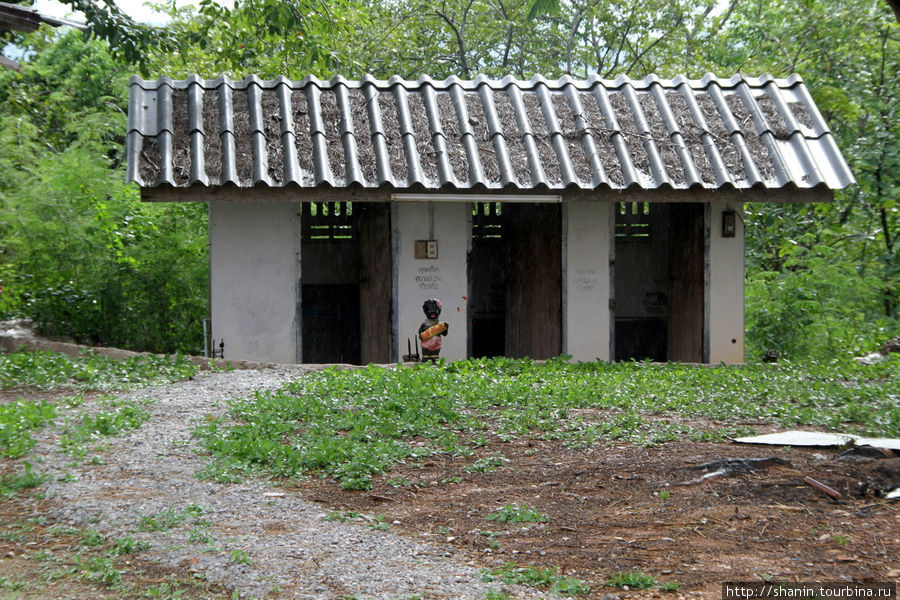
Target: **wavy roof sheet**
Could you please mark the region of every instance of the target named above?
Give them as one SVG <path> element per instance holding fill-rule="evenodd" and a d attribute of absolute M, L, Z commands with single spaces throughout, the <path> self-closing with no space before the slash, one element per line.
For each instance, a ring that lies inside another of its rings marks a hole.
<path fill-rule="evenodd" d="M 224 77 L 208 80 L 193 75 L 179 82 L 164 76 L 154 81 L 131 78 L 128 123 L 128 179 L 144 186 L 328 187 L 385 188 L 400 191 L 526 191 L 610 189 L 843 188 L 855 182 L 828 128 L 800 78 L 745 77 L 662 80 L 657 77 L 577 80 L 567 77 L 553 81 L 537 76 L 528 81 L 486 78 L 407 81 L 401 78 L 321 81 L 315 78 L 262 80 L 252 75 L 239 82 Z"/>

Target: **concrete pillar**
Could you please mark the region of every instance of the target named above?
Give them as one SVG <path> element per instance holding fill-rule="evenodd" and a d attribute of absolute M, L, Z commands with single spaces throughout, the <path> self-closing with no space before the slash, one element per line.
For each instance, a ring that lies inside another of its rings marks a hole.
<path fill-rule="evenodd" d="M 471 244 L 471 204 L 462 202 L 398 202 L 393 204 L 392 226 L 393 252 L 395 262 L 394 301 L 395 324 L 394 328 L 396 361 L 407 352 L 407 339 L 413 341 L 425 317 L 422 308 L 423 301 L 436 296 L 443 304 L 441 319 L 449 324 L 449 333 L 442 341 L 441 357 L 450 360 L 466 359 L 467 350 L 467 296 L 468 290 L 467 257 Z M 416 240 L 431 240 L 437 242 L 437 258 L 415 258 Z"/>
<path fill-rule="evenodd" d="M 233 202 L 212 200 L 209 204 L 210 276 L 212 335 L 217 339 L 224 339 L 225 358 L 265 362 L 290 363 L 301 362 L 300 325 L 300 308 L 299 304 L 301 235 L 299 205 L 288 202 Z"/>
<path fill-rule="evenodd" d="M 706 332 L 709 363 L 739 364 L 744 362 L 744 228 L 742 203 L 730 201 L 711 202 L 708 210 L 706 312 L 707 322 Z M 735 212 L 735 237 L 723 237 L 723 213 L 730 210 Z"/>
<path fill-rule="evenodd" d="M 612 315 L 609 307 L 610 299 L 610 253 L 612 241 L 613 203 L 608 201 L 574 202 L 563 204 L 563 353 L 568 354 L 578 361 L 610 360 L 610 322 Z"/>

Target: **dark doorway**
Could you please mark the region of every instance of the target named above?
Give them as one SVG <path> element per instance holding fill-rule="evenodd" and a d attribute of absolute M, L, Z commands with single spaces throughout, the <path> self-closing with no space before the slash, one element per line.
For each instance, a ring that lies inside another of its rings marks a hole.
<path fill-rule="evenodd" d="M 615 245 L 615 323 L 614 328 L 615 360 L 640 360 L 702 362 L 704 260 L 703 233 L 704 205 L 699 203 L 675 203 L 657 204 L 633 202 L 616 204 Z"/>
<path fill-rule="evenodd" d="M 302 243 L 301 257 L 302 356 L 304 362 L 364 364 L 371 362 L 388 362 L 391 354 L 390 251 L 390 212 L 387 204 L 375 204 L 314 202 L 301 204 Z"/>
<path fill-rule="evenodd" d="M 476 357 L 490 356 L 529 357 L 541 360 L 561 353 L 561 210 L 558 204 L 518 204 L 480 203 L 474 205 L 472 250 L 469 256 L 469 287 L 470 355 Z"/>
<path fill-rule="evenodd" d="M 670 205 L 669 298 L 667 345 L 667 361 L 704 362 L 703 349 L 705 260 L 704 255 L 704 205 L 699 203 L 679 203 Z"/>

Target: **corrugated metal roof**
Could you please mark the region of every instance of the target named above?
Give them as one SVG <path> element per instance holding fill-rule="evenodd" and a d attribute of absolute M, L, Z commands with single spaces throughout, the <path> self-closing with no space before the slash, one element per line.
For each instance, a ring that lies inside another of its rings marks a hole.
<path fill-rule="evenodd" d="M 128 179 L 144 186 L 272 186 L 384 188 L 415 191 L 518 191 L 612 189 L 826 188 L 841 189 L 855 182 L 828 128 L 800 78 L 745 77 L 662 80 L 657 77 L 577 80 L 567 77 L 554 81 L 537 76 L 528 81 L 486 78 L 407 81 L 401 78 L 321 81 L 315 78 L 262 80 L 252 75 L 239 82 L 224 77 L 208 80 L 193 75 L 179 82 L 164 76 L 155 81 L 131 78 L 128 126 Z"/>
<path fill-rule="evenodd" d="M 86 28 L 85 24 L 68 19 L 63 19 L 41 14 L 38 10 L 30 6 L 0 2 L 0 31 L 11 31 L 32 32 L 37 30 L 41 23 L 47 23 L 53 26 L 65 25 L 82 29 Z"/>

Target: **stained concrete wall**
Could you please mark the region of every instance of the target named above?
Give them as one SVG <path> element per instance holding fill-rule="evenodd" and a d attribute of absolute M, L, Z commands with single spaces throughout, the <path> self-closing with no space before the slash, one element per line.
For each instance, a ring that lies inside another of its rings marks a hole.
<path fill-rule="evenodd" d="M 443 307 L 441 319 L 449 324 L 449 333 L 442 341 L 441 357 L 450 360 L 466 359 L 467 350 L 467 256 L 471 241 L 471 204 L 461 202 L 445 203 L 399 202 L 393 205 L 392 220 L 395 268 L 394 294 L 395 336 L 396 361 L 407 352 L 407 339 L 413 340 L 424 318 L 422 307 L 424 300 L 435 297 L 441 300 Z M 415 241 L 432 239 L 438 241 L 438 259 L 415 259 Z"/>
<path fill-rule="evenodd" d="M 607 201 L 566 203 L 563 207 L 563 237 L 564 241 L 563 270 L 563 353 L 571 355 L 574 360 L 587 361 L 610 359 L 610 256 L 613 222 L 613 203 Z"/>
<path fill-rule="evenodd" d="M 301 237 L 299 206 L 295 203 L 279 202 L 232 202 L 211 200 L 209 206 L 210 264 L 210 287 L 212 311 L 212 336 L 225 342 L 225 358 L 252 360 L 260 362 L 292 363 L 301 362 L 299 339 L 299 296 Z"/>
<path fill-rule="evenodd" d="M 710 203 L 708 211 L 707 272 L 708 277 L 706 307 L 708 346 L 708 362 L 714 364 L 720 363 L 735 364 L 744 362 L 744 230 L 742 203 L 721 201 Z M 737 213 L 735 238 L 722 238 L 722 212 L 733 209 Z"/>

